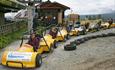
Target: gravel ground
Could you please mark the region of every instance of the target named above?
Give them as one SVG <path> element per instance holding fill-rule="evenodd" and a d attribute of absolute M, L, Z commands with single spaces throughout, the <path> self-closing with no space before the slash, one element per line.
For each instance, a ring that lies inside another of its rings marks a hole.
<path fill-rule="evenodd" d="M 50 55 L 48 56 L 50 57 L 45 58 L 43 64 L 39 70 L 115 70 L 115 43 L 114 45 L 115 41 L 115 37 L 107 37 L 103 38 L 99 38 L 88 41 L 83 44 L 82 44 L 78 46 L 77 45 L 77 50 L 73 51 L 65 51 L 63 50 L 63 46 L 59 46 L 59 48 L 58 48 Z"/>
<path fill-rule="evenodd" d="M 104 33 L 115 32 L 115 29 L 110 29 L 108 30 L 103 30 L 98 32 L 92 33 L 86 34 L 88 35 L 84 35 L 77 37 L 73 37 L 65 43 L 59 43 L 58 48 L 53 51 L 55 52 L 48 54 L 49 55 L 45 58 L 43 58 L 43 63 L 41 67 L 40 68 L 30 69 L 25 69 L 28 70 L 115 70 L 115 43 L 114 45 L 115 41 L 115 35 L 114 37 L 110 37 L 98 38 L 90 40 L 80 45 L 78 45 L 76 50 L 72 51 L 64 51 L 64 50 L 63 46 L 71 41 L 74 41 L 75 39 L 82 38 L 82 37 L 94 35 Z M 8 46 L 8 48 L 12 49 L 17 46 L 18 47 L 19 47 L 18 43 L 21 41 L 17 41 Z M 14 69 L 6 67 L 0 65 L 0 70 L 21 70 L 19 69 Z M 1 50 L 0 54 L 6 49 L 6 48 L 2 50 Z M 45 55 L 47 55 L 46 53 Z M 25 70 L 24 68 L 23 70 Z"/>

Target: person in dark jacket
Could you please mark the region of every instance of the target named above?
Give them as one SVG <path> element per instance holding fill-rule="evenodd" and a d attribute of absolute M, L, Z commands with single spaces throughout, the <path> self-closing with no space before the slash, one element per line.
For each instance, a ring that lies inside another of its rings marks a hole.
<path fill-rule="evenodd" d="M 58 29 L 54 27 L 49 31 L 49 33 L 52 37 L 53 39 L 56 38 L 58 31 Z"/>
<path fill-rule="evenodd" d="M 109 25 L 108 28 L 110 28 L 111 24 L 112 26 L 113 20 L 111 17 L 108 21 Z"/>
<path fill-rule="evenodd" d="M 35 31 L 37 29 L 38 23 L 38 18 L 36 14 L 35 17 L 33 19 L 33 30 Z"/>
<path fill-rule="evenodd" d="M 36 34 L 34 33 L 32 33 L 28 42 L 29 45 L 33 46 L 34 51 L 37 52 L 38 46 L 39 46 L 39 42 L 40 42 L 36 36 Z"/>

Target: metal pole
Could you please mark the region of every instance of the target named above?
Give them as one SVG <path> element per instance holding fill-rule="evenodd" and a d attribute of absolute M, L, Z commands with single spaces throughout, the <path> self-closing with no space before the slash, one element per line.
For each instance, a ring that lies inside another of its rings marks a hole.
<path fill-rule="evenodd" d="M 28 32 L 31 33 L 33 32 L 32 28 L 33 30 L 33 19 L 35 15 L 35 10 L 34 3 L 31 2 L 31 4 L 29 1 L 27 9 L 28 13 Z"/>

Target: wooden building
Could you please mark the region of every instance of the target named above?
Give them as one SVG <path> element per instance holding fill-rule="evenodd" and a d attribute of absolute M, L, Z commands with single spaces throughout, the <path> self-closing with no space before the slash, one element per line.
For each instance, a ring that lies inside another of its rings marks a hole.
<path fill-rule="evenodd" d="M 70 8 L 64 5 L 57 2 L 52 2 L 48 0 L 48 1 L 40 3 L 40 4 L 36 6 L 37 8 L 39 17 L 44 17 L 49 19 L 50 21 L 53 17 L 54 18 L 56 19 L 56 23 L 63 23 L 64 15 L 64 14 L 67 9 L 71 9 Z"/>

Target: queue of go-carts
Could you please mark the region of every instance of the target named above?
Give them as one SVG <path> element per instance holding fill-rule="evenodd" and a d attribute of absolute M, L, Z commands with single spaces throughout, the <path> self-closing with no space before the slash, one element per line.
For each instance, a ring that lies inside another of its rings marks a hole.
<path fill-rule="evenodd" d="M 36 33 L 38 32 L 35 31 L 30 34 L 30 39 L 29 37 L 28 42 L 23 44 L 23 38 L 22 36 L 22 41 L 20 46 L 17 50 L 13 51 L 4 51 L 2 55 L 2 65 L 9 67 L 24 68 L 31 68 L 40 67 L 42 64 L 42 57 L 41 55 L 45 52 L 52 52 L 54 48 L 58 48 L 57 47 L 56 43 L 59 41 L 65 41 L 67 37 L 68 34 L 66 28 L 64 27 L 52 27 L 48 32 L 47 34 L 47 28 L 45 32 L 42 36 Z"/>
<path fill-rule="evenodd" d="M 38 34 L 35 32 L 31 33 L 27 43 L 22 44 L 23 42 L 23 37 L 22 40 L 21 46 L 16 50 L 14 51 L 4 51 L 3 55 L 2 56 L 2 65 L 10 67 L 23 68 L 33 68 L 40 67 L 42 64 L 42 54 L 45 52 L 53 52 L 54 48 L 57 48 L 57 42 L 61 41 L 65 41 L 64 42 L 69 39 L 70 39 L 71 36 L 75 36 L 88 34 L 86 33 L 89 31 L 94 30 L 98 30 L 100 29 L 102 25 L 101 26 L 99 22 L 98 25 L 94 26 L 93 25 L 90 29 L 89 24 L 81 25 L 81 23 L 80 22 L 76 22 L 75 25 L 67 25 L 59 26 L 55 26 L 48 30 L 49 29 L 46 29 L 44 34 L 42 36 Z"/>
<path fill-rule="evenodd" d="M 56 47 L 56 42 L 54 34 L 52 36 L 52 32 L 53 30 L 55 34 L 56 32 L 54 31 L 58 31 L 56 29 L 52 28 L 48 34 L 45 34 L 42 36 L 38 34 L 34 31 L 35 32 L 30 33 L 30 39 L 29 37 L 28 42 L 23 44 L 23 39 L 24 39 L 22 36 L 22 41 L 20 46 L 17 50 L 13 51 L 4 51 L 3 55 L 2 56 L 2 65 L 10 67 L 21 68 L 31 68 L 40 67 L 42 64 L 42 57 L 41 55 L 45 52 L 52 52 L 54 47 L 55 49 Z"/>

